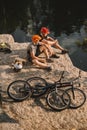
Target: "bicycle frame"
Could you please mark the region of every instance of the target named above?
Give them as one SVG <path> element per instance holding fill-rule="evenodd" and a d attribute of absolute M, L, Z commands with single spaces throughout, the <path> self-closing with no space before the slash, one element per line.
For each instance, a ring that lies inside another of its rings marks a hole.
<path fill-rule="evenodd" d="M 58 81 L 57 81 L 53 83 L 49 83 L 48 81 L 46 86 L 42 88 L 43 87 L 39 88 L 39 90 L 43 90 L 41 89 L 48 91 L 50 89 L 58 88 L 69 87 L 72 89 L 73 96 L 74 98 L 74 93 L 73 88 L 74 90 L 73 82 L 79 78 L 79 77 L 76 78 L 71 81 L 67 82 L 61 82 L 62 76 L 61 77 Z M 35 91 L 33 89 L 32 87 L 32 91 Z M 37 88 L 33 88 L 36 89 L 37 91 Z M 39 86 L 39 84 L 36 85 Z"/>
<path fill-rule="evenodd" d="M 77 77 L 71 81 L 67 82 L 61 82 L 62 76 L 63 78 L 63 72 L 62 75 L 60 79 L 58 80 L 60 81 L 55 82 L 56 87 L 56 91 L 57 93 L 57 88 L 62 88 L 60 87 L 64 88 L 62 87 L 67 87 L 71 88 L 73 99 L 75 99 L 74 88 L 74 81 L 78 80 L 80 78 L 78 77 Z"/>

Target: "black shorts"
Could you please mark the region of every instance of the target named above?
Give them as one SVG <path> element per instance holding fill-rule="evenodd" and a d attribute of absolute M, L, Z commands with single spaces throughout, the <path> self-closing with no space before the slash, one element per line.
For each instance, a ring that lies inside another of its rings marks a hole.
<path fill-rule="evenodd" d="M 27 57 L 28 61 L 32 63 L 32 59 L 30 55 L 29 50 L 27 53 Z"/>

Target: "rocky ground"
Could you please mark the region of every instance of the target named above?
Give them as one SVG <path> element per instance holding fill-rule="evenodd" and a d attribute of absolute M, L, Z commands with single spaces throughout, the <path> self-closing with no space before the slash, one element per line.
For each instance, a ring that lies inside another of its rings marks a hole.
<path fill-rule="evenodd" d="M 46 103 L 46 98 L 45 100 L 46 95 L 42 97 L 38 98 L 34 98 L 28 99 L 22 102 L 15 102 L 9 98 L 6 91 L 9 84 L 10 83 L 15 80 L 19 79 L 23 79 L 25 80 L 31 77 L 35 76 L 39 76 L 46 79 L 49 82 L 54 82 L 58 80 L 60 76 L 62 71 L 64 71 L 64 80 L 77 77 L 77 76 L 81 76 L 80 82 L 81 84 L 80 88 L 85 92 L 85 93 L 87 97 L 87 72 L 80 70 L 74 66 L 73 65 L 67 53 L 63 55 L 58 51 L 60 58 L 56 59 L 52 58 L 53 62 L 54 63 L 49 63 L 52 67 L 52 71 L 48 72 L 45 70 L 40 69 L 37 67 L 33 66 L 28 63 L 23 68 L 20 72 L 14 72 L 11 66 L 11 65 L 15 58 L 19 57 L 25 59 L 26 59 L 26 49 L 28 45 L 28 43 L 21 43 L 21 44 L 14 42 L 13 36 L 9 35 L 0 35 L 0 42 L 4 41 L 10 43 L 12 49 L 12 53 L 8 54 L 6 54 L 2 52 L 0 52 L 0 86 L 2 97 L 2 104 L 0 104 L 0 129 L 3 130 L 87 130 L 87 102 L 81 107 L 77 109 L 73 110 L 74 109 L 67 109 L 63 111 L 59 112 L 57 112 L 49 108 Z"/>

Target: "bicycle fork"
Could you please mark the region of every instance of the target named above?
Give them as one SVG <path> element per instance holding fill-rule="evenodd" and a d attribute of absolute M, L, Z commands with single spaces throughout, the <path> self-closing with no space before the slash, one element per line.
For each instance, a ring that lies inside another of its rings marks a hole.
<path fill-rule="evenodd" d="M 55 88 L 56 98 L 57 103 L 60 105 L 62 104 L 63 106 L 64 103 L 62 97 L 62 95 L 60 93 L 59 95 L 58 88 Z"/>
<path fill-rule="evenodd" d="M 73 99 L 75 99 L 74 87 L 73 84 L 71 90 Z"/>

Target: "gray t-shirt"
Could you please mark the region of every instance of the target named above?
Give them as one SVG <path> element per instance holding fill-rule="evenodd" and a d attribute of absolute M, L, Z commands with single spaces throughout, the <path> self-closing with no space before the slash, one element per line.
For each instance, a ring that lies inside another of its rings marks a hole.
<path fill-rule="evenodd" d="M 39 42 L 38 45 L 34 45 L 33 43 L 30 43 L 27 49 L 27 54 L 29 62 L 30 61 L 32 61 L 31 54 L 32 51 L 36 57 L 37 56 L 38 56 L 40 52 L 39 51 Z"/>
<path fill-rule="evenodd" d="M 31 52 L 35 52 L 33 53 L 36 54 L 37 46 L 38 45 L 35 45 L 31 43 L 30 43 L 28 47 L 28 50 L 31 54 Z"/>

